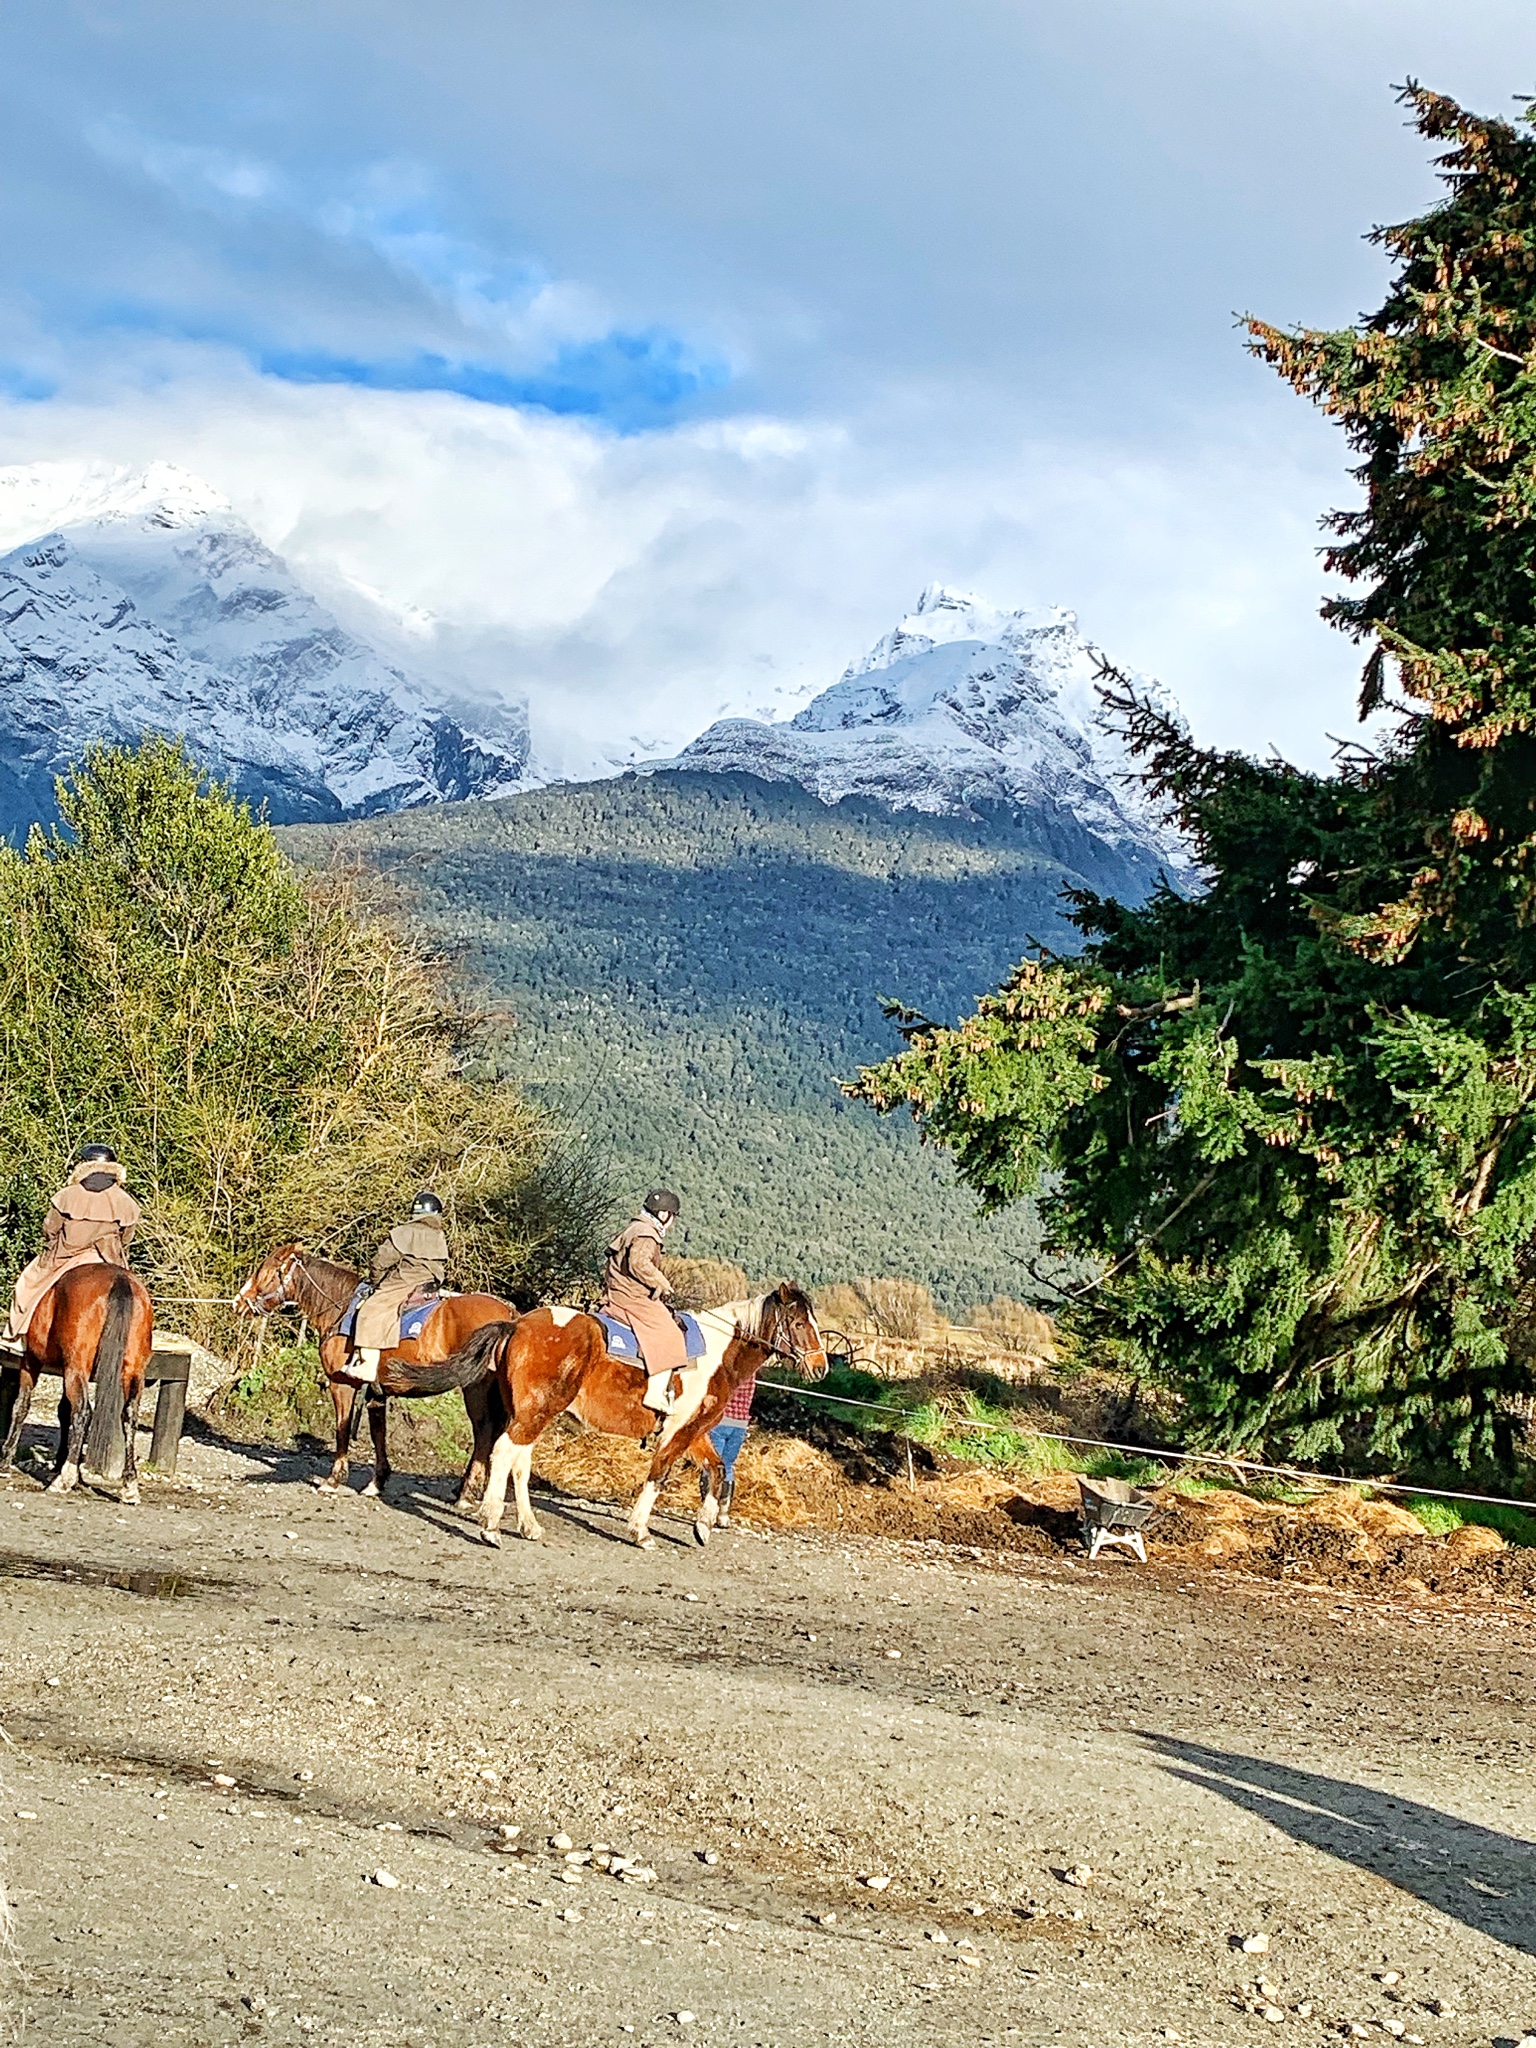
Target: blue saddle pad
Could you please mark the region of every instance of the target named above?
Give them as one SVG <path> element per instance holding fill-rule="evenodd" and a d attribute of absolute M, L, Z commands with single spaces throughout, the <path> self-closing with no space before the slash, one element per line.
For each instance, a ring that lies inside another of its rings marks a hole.
<path fill-rule="evenodd" d="M 597 1319 L 604 1328 L 609 1356 L 636 1363 L 641 1363 L 641 1353 L 637 1338 L 629 1326 L 613 1317 L 599 1313 Z M 702 1328 L 692 1315 L 685 1313 L 681 1317 L 685 1338 L 686 1355 L 690 1360 L 702 1357 L 705 1351 L 705 1338 Z"/>
<path fill-rule="evenodd" d="M 434 1299 L 406 1308 L 402 1314 L 400 1324 L 400 1338 L 402 1342 L 417 1338 L 425 1323 L 440 1303 Z"/>
<path fill-rule="evenodd" d="M 338 1333 L 350 1338 L 354 1335 L 356 1316 L 359 1308 L 370 1290 L 365 1282 L 359 1282 L 337 1327 Z"/>
<path fill-rule="evenodd" d="M 407 1308 L 401 1316 L 399 1341 L 407 1341 L 418 1336 L 427 1319 L 439 1304 L 438 1299 L 432 1299 Z M 350 1338 L 355 1335 L 355 1323 L 358 1310 L 370 1291 L 366 1283 L 359 1283 L 338 1326 L 338 1332 Z"/>

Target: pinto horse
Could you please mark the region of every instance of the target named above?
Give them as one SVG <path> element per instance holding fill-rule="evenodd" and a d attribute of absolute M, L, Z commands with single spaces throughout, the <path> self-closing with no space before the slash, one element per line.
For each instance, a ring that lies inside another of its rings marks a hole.
<path fill-rule="evenodd" d="M 114 1462 L 119 1428 L 125 1441 L 121 1502 L 139 1504 L 136 1459 L 137 1410 L 153 1345 L 153 1312 L 148 1292 L 127 1269 L 104 1263 L 88 1263 L 68 1268 L 41 1299 L 30 1320 L 9 1427 L 0 1450 L 0 1470 L 12 1464 L 38 1376 L 45 1372 L 62 1374 L 63 1388 L 59 1409 L 59 1443 L 49 1493 L 70 1493 L 79 1482 L 83 1454 L 91 1472 L 104 1475 Z M 95 1377 L 94 1407 L 89 1391 Z"/>
<path fill-rule="evenodd" d="M 452 1389 L 462 1390 L 474 1437 L 473 1451 L 454 1498 L 462 1504 L 477 1505 L 485 1489 L 490 1448 L 505 1420 L 488 1366 L 466 1377 L 457 1370 L 458 1356 L 473 1334 L 487 1325 L 516 1325 L 518 1312 L 505 1301 L 486 1294 L 446 1295 L 427 1319 L 419 1335 L 381 1352 L 377 1381 L 361 1381 L 352 1370 L 353 1342 L 338 1329 L 362 1277 L 355 1268 L 317 1257 L 292 1243 L 278 1247 L 256 1267 L 234 1298 L 237 1313 L 261 1317 L 286 1306 L 299 1309 L 317 1330 L 321 1365 L 334 1403 L 337 1433 L 335 1458 L 330 1473 L 317 1484 L 321 1492 L 336 1492 L 348 1482 L 358 1391 L 366 1392 L 375 1466 L 364 1497 L 378 1497 L 392 1475 L 387 1452 L 387 1397 L 420 1398 Z"/>
<path fill-rule="evenodd" d="M 829 1365 L 810 1301 L 801 1289 L 787 1282 L 763 1296 L 697 1313 L 706 1340 L 706 1354 L 681 1372 L 682 1391 L 664 1420 L 641 1402 L 647 1376 L 643 1366 L 608 1356 L 605 1329 L 594 1317 L 564 1308 L 539 1308 L 504 1330 L 492 1325 L 479 1333 L 456 1364 L 460 1371 L 474 1370 L 482 1356 L 492 1364 L 508 1423 L 494 1445 L 482 1516 L 482 1537 L 498 1547 L 508 1479 L 514 1480 L 518 1534 L 539 1541 L 543 1532 L 531 1509 L 528 1486 L 534 1444 L 559 1414 L 569 1408 L 590 1428 L 643 1441 L 661 1426 L 648 1474 L 628 1519 L 627 1534 L 639 1548 L 655 1547 L 648 1523 L 656 1499 L 673 1467 L 686 1457 L 703 1466 L 701 1507 L 693 1528 L 697 1542 L 707 1543 L 718 1518 L 723 1467 L 707 1433 L 721 1417 L 736 1386 L 775 1356 L 784 1359 L 807 1378 L 820 1379 Z"/>

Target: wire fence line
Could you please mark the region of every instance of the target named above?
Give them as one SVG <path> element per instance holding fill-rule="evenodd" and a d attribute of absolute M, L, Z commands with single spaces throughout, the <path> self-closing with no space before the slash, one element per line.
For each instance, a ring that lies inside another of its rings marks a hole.
<path fill-rule="evenodd" d="M 1025 1426 L 1018 1433 L 1074 1447 L 1104 1449 L 1152 1462 L 1217 1466 L 1310 1486 L 1367 1487 L 1374 1492 L 1514 1508 L 1536 1516 L 1536 1500 L 1490 1495 L 1364 1477 L 1305 1472 L 1293 1467 L 1271 1465 L 1220 1453 L 1184 1453 Z M 894 1424 L 902 1418 L 887 1406 L 760 1378 L 757 1385 L 788 1395 L 881 1414 Z M 237 1297 L 158 1297 L 167 1306 L 234 1306 Z M 946 1426 L 992 1434 L 1014 1426 L 956 1417 L 946 1418 Z"/>
<path fill-rule="evenodd" d="M 1155 1463 L 1173 1462 L 1222 1467 L 1280 1478 L 1293 1484 L 1368 1488 L 1372 1491 L 1516 1508 L 1536 1516 L 1536 1500 L 1495 1496 L 1351 1476 L 1304 1472 L 1292 1467 L 1273 1466 L 1219 1453 L 1185 1453 L 1044 1430 L 1026 1426 L 982 1422 L 969 1418 L 946 1418 L 946 1425 L 995 1435 L 1009 1429 L 1050 1442 L 1115 1451 Z M 813 1388 L 759 1379 L 756 1385 L 801 1398 L 818 1400 L 881 1414 L 894 1425 L 903 1418 L 887 1405 L 819 1392 Z"/>

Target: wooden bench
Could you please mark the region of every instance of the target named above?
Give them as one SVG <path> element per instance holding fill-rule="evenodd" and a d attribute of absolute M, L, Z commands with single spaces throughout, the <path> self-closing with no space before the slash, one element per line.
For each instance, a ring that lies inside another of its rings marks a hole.
<path fill-rule="evenodd" d="M 148 1468 L 168 1477 L 175 1477 L 187 1402 L 192 1360 L 191 1342 L 168 1335 L 158 1336 L 145 1375 L 145 1386 L 157 1385 Z M 8 1362 L 0 1372 L 0 1436 L 8 1428 L 19 1384 L 19 1367 Z M 124 1449 L 120 1430 L 110 1468 L 99 1476 L 114 1480 L 122 1477 Z M 38 1378 L 56 1377 L 61 1375 L 47 1371 Z"/>

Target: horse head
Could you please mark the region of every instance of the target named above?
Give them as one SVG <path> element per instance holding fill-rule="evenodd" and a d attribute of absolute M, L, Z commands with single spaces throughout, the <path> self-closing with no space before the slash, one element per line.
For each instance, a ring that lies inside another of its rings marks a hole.
<path fill-rule="evenodd" d="M 829 1362 L 810 1299 L 801 1288 L 785 1280 L 765 1298 L 764 1332 L 775 1353 L 787 1359 L 801 1376 L 809 1380 L 819 1380 L 828 1373 Z"/>
<path fill-rule="evenodd" d="M 293 1303 L 293 1291 L 302 1250 L 295 1242 L 278 1247 L 258 1264 L 234 1297 L 236 1313 L 254 1317 L 264 1316 Z"/>

